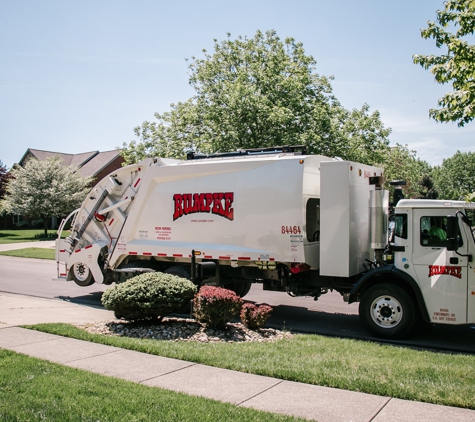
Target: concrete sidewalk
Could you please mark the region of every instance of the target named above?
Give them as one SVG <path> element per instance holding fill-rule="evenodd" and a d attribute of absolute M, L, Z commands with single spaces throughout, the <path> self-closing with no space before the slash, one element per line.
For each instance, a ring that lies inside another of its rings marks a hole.
<path fill-rule="evenodd" d="M 44 299 L 10 294 L 0 293 L 0 348 L 6 349 L 65 365 L 154 387 L 158 387 L 227 402 L 240 406 L 301 417 L 322 422 L 355 421 L 370 422 L 395 421 L 470 422 L 475 420 L 475 411 L 451 407 L 428 404 L 304 384 L 216 368 L 198 364 L 121 349 L 24 329 L 17 325 L 45 322 L 60 322 L 75 323 L 113 320 L 112 312 L 53 299 Z"/>

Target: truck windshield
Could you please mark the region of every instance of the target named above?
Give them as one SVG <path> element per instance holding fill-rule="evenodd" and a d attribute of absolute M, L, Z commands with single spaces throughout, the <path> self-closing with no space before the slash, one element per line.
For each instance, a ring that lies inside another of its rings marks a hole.
<path fill-rule="evenodd" d="M 407 239 L 407 214 L 395 214 L 393 217 L 392 221 L 394 222 L 394 235 L 401 238 L 406 239 Z"/>

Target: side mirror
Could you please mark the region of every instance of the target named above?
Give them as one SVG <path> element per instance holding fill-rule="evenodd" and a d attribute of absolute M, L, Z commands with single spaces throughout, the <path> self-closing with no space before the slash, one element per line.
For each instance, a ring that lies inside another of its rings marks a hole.
<path fill-rule="evenodd" d="M 447 235 L 447 244 L 446 246 L 448 251 L 457 251 L 458 249 L 458 236 L 459 232 L 458 227 L 458 218 L 455 216 L 447 216 L 447 231 L 446 229 Z"/>

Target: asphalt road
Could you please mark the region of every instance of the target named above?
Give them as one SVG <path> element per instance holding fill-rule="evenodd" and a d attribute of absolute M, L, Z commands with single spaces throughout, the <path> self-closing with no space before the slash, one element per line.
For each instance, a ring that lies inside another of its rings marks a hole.
<path fill-rule="evenodd" d="M 255 284 L 245 299 L 258 303 L 266 303 L 275 308 L 267 325 L 279 329 L 285 328 L 294 332 L 312 333 L 333 336 L 353 338 L 379 342 L 382 341 L 368 334 L 359 322 L 358 311 L 358 304 L 349 305 L 343 301 L 340 295 L 335 292 L 323 296 L 317 301 L 306 297 L 293 298 L 284 293 L 263 291 L 262 286 Z M 7 257 L 0 256 L 0 292 L 12 293 L 74 302 L 96 307 L 102 307 L 100 300 L 102 294 L 109 286 L 95 284 L 88 287 L 80 287 L 73 283 L 51 279 L 56 276 L 56 263 L 49 261 Z M 392 344 L 432 350 L 437 350 L 475 354 L 475 324 L 465 326 L 423 325 L 408 339 L 388 342 Z"/>

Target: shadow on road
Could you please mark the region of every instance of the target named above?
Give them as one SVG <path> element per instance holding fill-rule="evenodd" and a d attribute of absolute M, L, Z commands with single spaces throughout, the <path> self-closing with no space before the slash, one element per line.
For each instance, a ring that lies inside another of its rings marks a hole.
<path fill-rule="evenodd" d="M 58 299 L 77 304 L 79 304 L 99 308 L 104 308 L 101 302 L 101 298 L 103 293 L 101 290 L 96 292 L 91 292 L 86 295 L 78 296 L 57 296 Z"/>
<path fill-rule="evenodd" d="M 421 324 L 413 334 L 404 340 L 382 340 L 369 334 L 361 324 L 358 315 L 338 313 L 329 313 L 321 311 L 309 310 L 308 308 L 283 305 L 274 306 L 272 315 L 267 324 L 270 328 L 283 329 L 295 332 L 356 339 L 421 349 L 460 353 L 475 354 L 475 325 L 454 326 Z"/>

